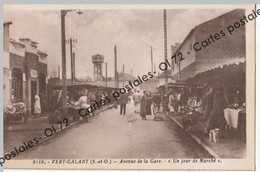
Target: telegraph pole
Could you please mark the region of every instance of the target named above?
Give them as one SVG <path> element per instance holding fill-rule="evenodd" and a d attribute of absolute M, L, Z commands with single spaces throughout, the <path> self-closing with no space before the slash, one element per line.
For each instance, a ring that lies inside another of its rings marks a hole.
<path fill-rule="evenodd" d="M 166 9 L 164 9 L 164 50 L 165 62 L 167 59 L 167 22 Z M 166 70 L 165 73 L 165 88 L 167 92 L 168 90 L 168 70 Z"/>
<path fill-rule="evenodd" d="M 62 61 L 62 81 L 63 79 L 62 86 L 62 109 L 63 115 L 67 115 L 67 84 L 66 67 L 66 47 L 65 42 L 66 44 L 65 31 L 65 17 L 68 12 L 72 11 L 74 10 L 61 10 L 61 39 Z M 79 15 L 83 13 L 79 11 L 80 12 L 77 12 Z"/>
<path fill-rule="evenodd" d="M 72 85 L 74 82 L 74 80 L 73 76 L 74 78 L 73 73 L 73 58 L 72 45 L 72 40 L 71 37 L 69 41 L 70 45 L 70 49 L 71 63 L 71 77 Z"/>
<path fill-rule="evenodd" d="M 107 62 L 105 62 L 106 72 L 106 88 L 107 86 Z"/>
<path fill-rule="evenodd" d="M 123 86 L 125 86 L 125 67 L 123 63 Z"/>
<path fill-rule="evenodd" d="M 119 86 L 118 79 L 117 66 L 117 48 L 115 44 L 114 48 L 114 52 L 115 62 L 115 82 L 117 89 Z"/>
<path fill-rule="evenodd" d="M 71 38 L 69 39 L 70 49 L 71 63 L 71 77 L 72 85 L 75 81 L 75 62 L 73 58 L 75 58 L 74 55 L 75 57 L 75 53 L 73 51 L 73 43 L 77 43 L 77 39 L 73 39 Z"/>
<path fill-rule="evenodd" d="M 153 49 L 151 45 L 151 71 L 153 74 Z"/>
<path fill-rule="evenodd" d="M 62 85 L 62 109 L 63 115 L 66 115 L 67 113 L 67 89 L 66 72 L 66 51 L 65 40 L 66 42 L 65 35 L 65 16 L 68 11 L 69 10 L 61 10 L 61 37 L 62 53 Z"/>
<path fill-rule="evenodd" d="M 60 66 L 58 66 L 58 79 L 60 79 Z"/>
<path fill-rule="evenodd" d="M 76 82 L 75 81 L 76 76 L 75 73 L 75 53 L 74 51 L 72 55 L 73 69 L 73 82 L 72 83 Z"/>

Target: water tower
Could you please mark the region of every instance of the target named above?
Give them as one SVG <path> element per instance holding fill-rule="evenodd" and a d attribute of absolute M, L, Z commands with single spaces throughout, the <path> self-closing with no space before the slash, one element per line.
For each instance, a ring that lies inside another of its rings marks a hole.
<path fill-rule="evenodd" d="M 104 56 L 99 54 L 95 55 L 92 56 L 92 61 L 94 65 L 94 73 L 93 71 L 94 78 L 93 76 L 94 81 L 98 81 L 102 80 L 102 64 L 104 61 Z"/>

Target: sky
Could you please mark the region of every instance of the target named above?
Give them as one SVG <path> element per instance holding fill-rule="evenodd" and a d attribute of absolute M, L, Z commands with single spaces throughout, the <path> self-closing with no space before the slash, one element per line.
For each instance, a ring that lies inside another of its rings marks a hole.
<path fill-rule="evenodd" d="M 134 76 L 146 74 L 151 70 L 151 57 L 150 50 L 152 45 L 153 49 L 153 57 L 156 67 L 164 58 L 164 40 L 163 17 L 163 9 L 98 9 L 82 9 L 83 14 L 79 15 L 74 11 L 67 13 L 66 18 L 66 39 L 73 38 L 78 40 L 73 49 L 76 54 L 76 78 L 79 78 L 88 76 L 93 77 L 93 69 L 92 56 L 96 54 L 102 54 L 105 60 L 108 64 L 108 77 L 114 77 L 114 45 L 117 45 L 117 52 L 118 62 L 117 66 L 118 72 L 121 72 L 125 63 L 125 72 L 130 74 L 131 68 Z M 13 21 L 10 30 L 10 38 L 17 40 L 20 38 L 28 38 L 39 43 L 38 48 L 43 51 L 47 52 L 48 56 L 48 77 L 57 76 L 57 70 L 61 63 L 61 19 L 59 10 L 4 10 L 4 21 Z M 190 31 L 195 26 L 232 10 L 234 9 L 185 9 L 167 9 L 167 19 L 168 59 L 171 54 L 170 46 L 176 43 L 181 43 Z M 67 77 L 70 78 L 70 53 L 69 44 L 66 44 L 67 64 Z M 105 77 L 105 66 L 103 63 L 103 74 Z"/>

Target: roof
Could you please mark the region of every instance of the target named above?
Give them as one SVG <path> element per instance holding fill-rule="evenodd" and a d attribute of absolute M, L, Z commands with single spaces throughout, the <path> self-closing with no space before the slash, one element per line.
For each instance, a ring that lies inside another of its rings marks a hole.
<path fill-rule="evenodd" d="M 15 46 L 21 46 L 19 47 L 24 48 L 25 46 L 23 43 L 15 41 L 16 40 L 10 39 L 10 43 L 11 43 Z"/>
<path fill-rule="evenodd" d="M 239 10 L 243 10 L 241 9 L 234 9 L 236 10 L 232 10 L 228 12 L 214 18 L 199 24 L 194 27 L 188 34 L 183 41 L 179 47 L 174 53 L 174 55 L 177 51 L 178 53 L 183 44 L 190 36 L 190 35 L 194 33 L 194 32 L 199 26 L 204 25 L 204 24 L 212 21 L 222 17 L 228 14 L 229 13 Z"/>
<path fill-rule="evenodd" d="M 223 14 L 218 16 L 214 18 L 204 22 L 196 26 L 195 27 L 195 28 L 204 24 L 212 21 L 222 17 L 233 12 L 244 11 L 246 10 L 244 9 L 236 9 L 232 10 Z"/>
<path fill-rule="evenodd" d="M 47 57 L 48 54 L 44 51 L 40 51 L 40 49 L 37 53 L 42 57 Z"/>
<path fill-rule="evenodd" d="M 228 85 L 232 86 L 239 87 L 244 90 L 246 83 L 246 73 L 245 75 L 246 62 L 239 62 L 241 63 L 236 63 L 225 65 L 221 68 L 221 67 L 216 68 L 200 73 L 184 81 L 191 84 L 205 86 L 205 84 L 218 87 L 221 86 L 228 86 Z"/>
<path fill-rule="evenodd" d="M 184 42 L 194 33 L 195 29 L 195 28 L 191 30 L 185 38 L 181 44 L 181 46 L 180 44 L 178 48 L 174 53 L 175 55 L 178 51 L 179 53 L 180 48 L 182 47 Z"/>
<path fill-rule="evenodd" d="M 70 91 L 80 89 L 103 89 L 107 87 L 97 85 L 93 83 L 76 83 L 74 84 L 67 84 L 67 90 Z M 51 86 L 49 85 L 48 87 L 53 90 L 61 90 L 62 88 L 62 86 L 60 85 Z M 109 87 L 106 89 L 113 89 L 113 87 Z"/>
<path fill-rule="evenodd" d="M 4 24 L 5 25 L 9 25 L 13 23 L 10 21 L 4 21 L 3 25 Z"/>
<path fill-rule="evenodd" d="M 221 68 L 225 65 L 233 64 L 237 64 L 241 62 L 245 62 L 245 58 L 238 58 L 236 59 L 232 59 L 214 60 L 199 60 L 194 62 L 185 68 L 181 70 L 181 78 L 179 78 L 179 71 L 177 74 L 173 75 L 173 79 L 175 80 L 182 79 L 180 80 L 185 80 L 189 78 L 193 77 L 198 74 L 209 70 L 217 68 Z"/>

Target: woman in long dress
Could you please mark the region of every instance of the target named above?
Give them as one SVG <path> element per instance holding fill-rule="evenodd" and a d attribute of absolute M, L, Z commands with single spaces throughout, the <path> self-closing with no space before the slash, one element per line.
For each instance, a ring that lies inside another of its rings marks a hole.
<path fill-rule="evenodd" d="M 37 95 L 35 95 L 34 111 L 35 117 L 39 116 L 41 113 L 40 97 Z"/>
<path fill-rule="evenodd" d="M 174 113 L 174 106 L 173 108 L 174 96 L 172 92 L 169 96 L 168 107 L 170 111 L 170 113 Z"/>
<path fill-rule="evenodd" d="M 216 92 L 213 103 L 213 108 L 211 114 L 210 113 L 209 130 L 211 130 L 217 128 L 223 130 L 226 123 L 226 121 L 224 115 L 224 109 L 227 108 L 227 104 L 225 100 L 222 92 L 221 91 L 217 91 L 219 92 Z"/>
<path fill-rule="evenodd" d="M 147 95 L 145 92 L 144 94 L 141 98 L 140 107 L 140 115 L 142 118 L 142 120 L 146 120 L 147 106 Z"/>
<path fill-rule="evenodd" d="M 152 107 L 151 109 L 152 102 L 152 98 L 150 93 L 148 91 L 147 96 L 147 100 L 146 111 L 146 115 L 151 115 L 152 113 Z"/>

